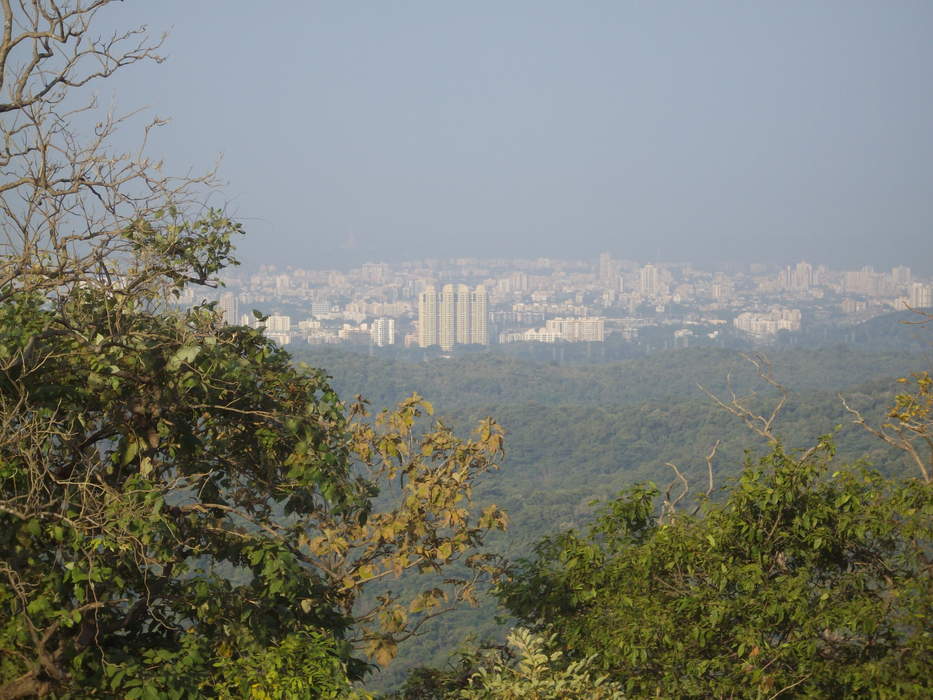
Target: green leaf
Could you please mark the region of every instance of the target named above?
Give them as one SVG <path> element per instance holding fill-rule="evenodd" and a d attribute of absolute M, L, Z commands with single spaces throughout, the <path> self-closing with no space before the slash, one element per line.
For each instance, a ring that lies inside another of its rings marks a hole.
<path fill-rule="evenodd" d="M 133 437 L 132 439 L 128 440 L 126 448 L 121 462 L 121 466 L 126 466 L 136 457 L 139 447 L 139 441 Z"/>
<path fill-rule="evenodd" d="M 200 347 L 193 345 L 186 345 L 178 349 L 167 362 L 166 367 L 168 371 L 176 371 L 185 363 L 191 363 L 197 357 L 200 352 Z"/>

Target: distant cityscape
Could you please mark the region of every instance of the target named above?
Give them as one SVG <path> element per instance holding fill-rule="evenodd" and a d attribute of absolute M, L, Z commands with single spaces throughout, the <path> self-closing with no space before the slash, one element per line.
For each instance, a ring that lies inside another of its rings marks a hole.
<path fill-rule="evenodd" d="M 784 332 L 852 325 L 888 312 L 933 307 L 933 280 L 916 276 L 906 265 L 879 272 L 868 266 L 855 270 L 836 270 L 803 262 L 784 267 L 760 264 L 717 270 L 702 269 L 687 263 L 641 264 L 604 253 L 595 260 L 457 258 L 392 264 L 377 262 L 342 271 L 264 265 L 254 272 L 228 276 L 215 300 L 227 324 L 262 325 L 266 335 L 280 344 L 345 344 L 383 347 L 432 348 L 448 353 L 457 347 L 520 343 L 600 343 L 614 339 L 635 343 L 642 334 L 663 329 L 667 345 L 680 346 L 713 341 L 724 333 L 737 334 L 755 342 L 768 343 Z M 182 303 L 202 301 L 189 290 Z"/>

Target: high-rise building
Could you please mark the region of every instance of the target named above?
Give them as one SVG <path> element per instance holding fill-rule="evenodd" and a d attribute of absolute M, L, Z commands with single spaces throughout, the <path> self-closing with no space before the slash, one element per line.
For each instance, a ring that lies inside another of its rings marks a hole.
<path fill-rule="evenodd" d="M 265 325 L 267 331 L 274 333 L 286 333 L 290 332 L 291 326 L 291 320 L 290 316 L 279 314 L 272 314 L 267 317 Z"/>
<path fill-rule="evenodd" d="M 919 282 L 913 282 L 910 287 L 909 304 L 911 308 L 918 309 L 933 307 L 933 286 L 923 284 Z"/>
<path fill-rule="evenodd" d="M 618 266 L 612 258 L 611 253 L 604 252 L 599 255 L 598 272 L 599 281 L 605 283 L 615 283 L 615 279 L 618 275 Z"/>
<path fill-rule="evenodd" d="M 556 318 L 548 320 L 545 327 L 548 333 L 553 334 L 555 338 L 570 342 L 601 342 L 605 340 L 604 325 L 604 319 L 585 317 L 581 318 Z"/>
<path fill-rule="evenodd" d="M 876 274 L 871 266 L 864 266 L 861 270 L 855 271 L 846 271 L 844 277 L 845 291 L 868 295 L 876 295 L 879 291 L 879 275 Z"/>
<path fill-rule="evenodd" d="M 284 345 L 290 343 L 291 333 L 291 319 L 288 315 L 272 314 L 266 318 L 264 335 L 279 344 Z"/>
<path fill-rule="evenodd" d="M 658 270 L 653 264 L 647 264 L 640 270 L 640 291 L 642 295 L 649 296 L 654 296 L 658 294 L 659 288 L 659 277 Z"/>
<path fill-rule="evenodd" d="M 370 331 L 370 334 L 373 344 L 379 347 L 395 344 L 396 331 L 395 326 L 395 319 L 389 318 L 378 318 L 373 321 Z"/>
<path fill-rule="evenodd" d="M 456 290 L 456 333 L 455 335 L 457 344 L 469 344 L 472 342 L 471 329 L 472 320 L 471 311 L 471 294 L 468 286 L 464 284 L 459 284 Z"/>
<path fill-rule="evenodd" d="M 440 296 L 438 307 L 438 343 L 443 351 L 451 351 L 456 341 L 456 296 L 453 284 L 447 284 L 443 286 Z"/>
<path fill-rule="evenodd" d="M 733 321 L 734 327 L 756 336 L 762 336 L 773 335 L 782 330 L 793 331 L 800 331 L 802 315 L 800 309 L 789 309 L 781 307 L 774 307 L 771 311 L 762 313 L 750 312 L 740 313 Z"/>
<path fill-rule="evenodd" d="M 782 289 L 787 290 L 808 291 L 814 284 L 814 274 L 812 266 L 805 261 L 801 261 L 794 267 L 786 266 L 780 275 L 779 280 Z"/>
<path fill-rule="evenodd" d="M 419 338 L 419 345 L 422 347 L 429 347 L 433 345 L 437 345 L 439 341 L 438 332 L 438 297 L 436 290 L 433 286 L 428 286 L 419 296 L 419 324 L 418 328 Z"/>
<path fill-rule="evenodd" d="M 512 274 L 509 279 L 510 283 L 510 290 L 512 291 L 525 292 L 529 290 L 529 277 L 527 273 L 523 271 L 517 271 Z"/>
<path fill-rule="evenodd" d="M 797 264 L 794 271 L 794 288 L 801 290 L 808 291 L 814 282 L 813 273 L 813 268 L 809 263 L 802 261 Z"/>
<path fill-rule="evenodd" d="M 909 285 L 912 280 L 911 268 L 904 266 L 898 266 L 893 268 L 892 267 L 891 276 L 894 283 L 900 285 Z"/>
<path fill-rule="evenodd" d="M 288 274 L 277 275 L 275 279 L 277 295 L 281 296 L 288 292 L 291 286 L 291 281 Z"/>
<path fill-rule="evenodd" d="M 471 328 L 470 341 L 472 344 L 489 345 L 488 328 L 488 298 L 484 285 L 478 285 L 471 295 Z"/>
<path fill-rule="evenodd" d="M 329 301 L 318 300 L 310 302 L 310 312 L 312 316 L 320 316 L 329 313 L 331 309 L 331 305 Z"/>
<path fill-rule="evenodd" d="M 364 263 L 360 269 L 360 276 L 367 281 L 374 283 L 380 283 L 384 282 L 388 279 L 390 271 L 388 264 L 384 263 Z"/>
<path fill-rule="evenodd" d="M 444 351 L 449 351 L 457 344 L 477 344 L 488 345 L 488 298 L 485 288 L 481 285 L 471 292 L 468 286 L 463 284 L 458 285 L 446 284 L 438 294 L 433 286 L 427 287 L 419 296 L 418 344 L 423 348 L 438 344 Z"/>
<path fill-rule="evenodd" d="M 238 300 L 236 295 L 231 292 L 224 292 L 220 297 L 217 308 L 221 315 L 223 322 L 227 325 L 236 325 L 238 318 Z"/>

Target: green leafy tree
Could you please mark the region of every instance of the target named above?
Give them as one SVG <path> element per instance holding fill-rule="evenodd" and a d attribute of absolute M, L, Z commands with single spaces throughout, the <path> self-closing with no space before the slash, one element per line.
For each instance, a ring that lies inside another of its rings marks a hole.
<path fill-rule="evenodd" d="M 112 153 L 106 144 L 121 120 L 105 114 L 89 134 L 71 128 L 76 114 L 84 124 L 95 111 L 94 101 L 80 103 L 80 88 L 140 60 L 160 60 L 142 30 L 96 39 L 92 22 L 109 2 L 0 2 L 4 22 L 0 45 L 3 179 L 0 194 L 0 698 L 343 697 L 367 667 L 367 655 L 384 664 L 425 619 L 473 596 L 477 581 L 495 571 L 493 559 L 476 551 L 486 531 L 506 526 L 505 515 L 494 506 L 478 515 L 470 502 L 474 480 L 497 465 L 503 433 L 491 419 L 481 423 L 474 439 L 462 439 L 440 423 L 425 425 L 430 405 L 415 396 L 372 420 L 362 404 L 349 408 L 340 402 L 322 371 L 295 368 L 289 356 L 255 329 L 224 326 L 210 303 L 182 310 L 173 303 L 187 286 L 216 286 L 219 271 L 235 262 L 231 250 L 240 225 L 197 204 L 211 178 L 173 180 L 141 154 Z M 367 608 L 360 607 L 364 588 L 411 571 L 441 572 L 456 562 L 462 575 L 397 593 L 387 584 Z M 373 498 L 386 486 L 395 497 L 376 509 Z"/>
<path fill-rule="evenodd" d="M 468 686 L 452 696 L 468 700 L 557 700 L 573 698 L 592 700 L 621 700 L 625 697 L 618 683 L 610 682 L 605 674 L 599 675 L 593 671 L 597 654 L 565 663 L 563 652 L 556 648 L 555 638 L 545 639 L 522 628 L 516 628 L 509 633 L 507 641 L 512 653 L 509 658 L 498 657 L 493 664 L 480 667 L 469 679 Z"/>
<path fill-rule="evenodd" d="M 596 655 L 570 660 L 559 647 L 555 637 L 546 638 L 519 627 L 508 632 L 505 645 L 487 644 L 477 647 L 472 645 L 457 653 L 447 668 L 440 669 L 421 667 L 412 672 L 400 690 L 386 697 L 402 700 L 429 700 L 447 698 L 518 700 L 559 700 L 563 699 L 614 700 L 625 697 L 619 684 L 608 680 L 607 674 L 597 672 Z"/>
<path fill-rule="evenodd" d="M 929 692 L 933 638 L 929 630 L 933 602 L 929 556 L 933 524 L 933 491 L 923 480 L 887 480 L 867 470 L 831 468 L 832 446 L 826 441 L 802 455 L 787 454 L 778 443 L 762 460 L 749 459 L 739 479 L 726 490 L 722 502 L 706 501 L 697 516 L 662 507 L 662 517 L 657 515 L 658 490 L 652 486 L 635 487 L 604 507 L 587 533 L 567 532 L 540 541 L 533 558 L 517 564 L 512 580 L 501 587 L 502 602 L 526 625 L 556 637 L 567 652 L 578 658 L 598 653 L 599 667 L 635 697 L 925 697 Z"/>

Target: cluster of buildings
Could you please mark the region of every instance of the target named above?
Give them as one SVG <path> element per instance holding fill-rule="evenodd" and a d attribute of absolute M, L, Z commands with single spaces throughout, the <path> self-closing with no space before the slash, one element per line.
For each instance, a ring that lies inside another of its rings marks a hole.
<path fill-rule="evenodd" d="M 293 326 L 291 316 L 280 313 L 273 313 L 264 317 L 249 313 L 238 316 L 239 304 L 238 296 L 232 292 L 222 292 L 218 298 L 217 307 L 224 322 L 230 325 L 262 326 L 265 335 L 280 345 L 286 345 L 295 340 L 321 344 L 336 343 L 371 344 L 380 348 L 396 344 L 396 319 L 387 317 L 375 318 L 368 322 L 355 324 L 343 322 L 338 328 L 328 329 L 322 320 L 314 318 L 315 314 L 319 316 L 330 315 L 330 305 L 325 305 L 310 309 L 312 317 L 298 322 Z"/>
<path fill-rule="evenodd" d="M 556 318 L 547 320 L 544 327 L 517 332 L 504 332 L 499 335 L 499 343 L 528 342 L 535 342 L 554 343 L 559 341 L 572 342 L 601 342 L 605 340 L 605 320 L 601 318 Z"/>
<path fill-rule="evenodd" d="M 744 312 L 737 315 L 733 321 L 734 327 L 751 335 L 759 338 L 774 335 L 783 330 L 790 331 L 800 331 L 802 314 L 799 309 L 791 309 L 776 307 L 766 312 Z"/>
<path fill-rule="evenodd" d="M 429 286 L 419 294 L 417 330 L 418 346 L 425 348 L 437 345 L 444 351 L 451 351 L 455 345 L 489 345 L 488 318 L 488 296 L 483 285 L 479 285 L 472 291 L 466 284 L 445 284 L 439 293 L 434 286 Z"/>
<path fill-rule="evenodd" d="M 929 277 L 919 277 L 904 265 L 882 272 L 866 266 L 856 270 L 837 270 L 803 261 L 789 266 L 749 265 L 703 269 L 687 263 L 639 263 L 603 253 L 595 260 L 467 258 L 367 264 L 348 270 L 320 270 L 264 266 L 248 274 L 232 275 L 215 301 L 226 322 L 263 326 L 265 334 L 279 343 L 343 344 L 437 348 L 446 353 L 459 346 L 479 346 L 523 342 L 550 343 L 600 343 L 615 336 L 635 343 L 643 336 L 669 335 L 673 347 L 698 342 L 705 336 L 732 332 L 762 343 L 779 334 L 824 325 L 849 325 L 889 311 L 933 307 L 933 284 Z M 251 312 L 254 308 L 267 315 L 261 321 Z M 187 302 L 201 301 L 188 292 Z"/>

